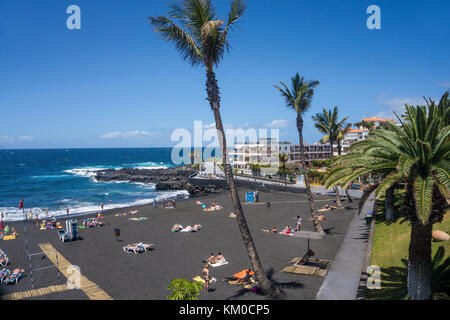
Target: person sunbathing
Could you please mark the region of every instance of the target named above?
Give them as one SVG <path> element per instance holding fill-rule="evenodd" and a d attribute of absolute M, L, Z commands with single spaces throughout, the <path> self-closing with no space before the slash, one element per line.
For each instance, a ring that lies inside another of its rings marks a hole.
<path fill-rule="evenodd" d="M 217 262 L 217 257 L 213 254 L 215 253 L 211 253 L 211 255 L 206 261 L 212 264 L 218 263 Z"/>
<path fill-rule="evenodd" d="M 142 250 L 149 250 L 153 248 L 153 245 L 151 244 L 147 244 L 140 242 L 141 243 L 137 243 L 133 244 L 134 247 Z"/>
<path fill-rule="evenodd" d="M 273 227 L 273 228 L 269 230 L 270 229 L 261 229 L 261 231 L 269 233 L 277 233 L 278 231 L 279 230 L 275 227 Z"/>
<path fill-rule="evenodd" d="M 220 251 L 219 251 L 217 256 L 216 257 L 216 262 L 218 263 L 222 263 L 226 261 L 224 256 L 222 255 Z"/>
<path fill-rule="evenodd" d="M 289 234 L 291 233 L 291 227 L 290 226 L 286 226 L 283 231 L 284 233 Z"/>
<path fill-rule="evenodd" d="M 241 284 L 242 283 L 249 283 L 251 280 L 250 269 L 246 269 L 246 271 L 243 277 L 237 279 L 237 283 Z"/>
<path fill-rule="evenodd" d="M 16 283 L 23 277 L 24 269 L 20 268 L 17 268 L 13 270 L 12 274 L 5 279 L 5 283 L 7 284 Z"/>

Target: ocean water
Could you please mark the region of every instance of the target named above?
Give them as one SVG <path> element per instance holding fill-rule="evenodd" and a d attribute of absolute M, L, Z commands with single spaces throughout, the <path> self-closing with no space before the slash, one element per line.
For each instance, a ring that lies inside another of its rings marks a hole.
<path fill-rule="evenodd" d="M 20 199 L 24 199 L 25 213 L 33 212 L 33 218 L 36 214 L 43 219 L 47 208 L 49 216 L 66 216 L 66 207 L 71 215 L 79 215 L 101 211 L 100 203 L 104 203 L 104 209 L 110 209 L 152 203 L 153 199 L 187 197 L 188 193 L 184 191 L 171 191 L 157 192 L 153 184 L 121 182 L 97 182 L 94 177 L 95 171 L 108 168 L 114 169 L 127 168 L 164 168 L 174 166 L 171 160 L 171 148 L 132 148 L 128 149 L 51 149 L 29 150 L 0 150 L 0 212 L 4 212 L 4 221 L 14 221 L 23 220 L 24 216 L 22 211 L 19 207 Z"/>

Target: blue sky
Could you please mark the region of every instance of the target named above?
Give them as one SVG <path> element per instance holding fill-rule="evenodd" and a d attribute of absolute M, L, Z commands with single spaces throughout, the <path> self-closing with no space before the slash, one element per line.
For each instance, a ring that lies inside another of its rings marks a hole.
<path fill-rule="evenodd" d="M 171 146 L 170 135 L 175 128 L 192 128 L 195 119 L 209 126 L 214 118 L 205 99 L 205 76 L 203 68 L 193 68 L 182 60 L 172 46 L 153 32 L 146 17 L 166 14 L 168 1 L 158 0 L 38 0 L 0 0 L 0 146 L 8 148 L 134 147 Z M 231 36 L 232 51 L 226 56 L 216 73 L 221 91 L 223 121 L 231 128 L 243 127 L 280 128 L 281 139 L 297 142 L 298 137 L 295 126 L 295 114 L 286 108 L 283 100 L 273 85 L 281 81 L 287 82 L 297 71 L 308 79 L 320 80 L 311 109 L 305 116 L 305 140 L 311 144 L 321 138 L 312 125 L 311 116 L 325 108 L 339 107 L 341 116 L 350 116 L 349 122 L 355 122 L 366 116 L 392 116 L 392 110 L 401 110 L 403 103 L 420 104 L 423 95 L 437 99 L 450 87 L 450 1 L 363 0 L 357 1 L 249 0 L 247 11 L 238 29 Z M 81 30 L 67 30 L 66 25 L 66 8 L 74 3 L 81 8 Z M 369 30 L 366 26 L 366 8 L 374 3 L 381 8 L 381 30 Z M 229 0 L 215 0 L 218 11 L 224 18 L 229 7 Z"/>

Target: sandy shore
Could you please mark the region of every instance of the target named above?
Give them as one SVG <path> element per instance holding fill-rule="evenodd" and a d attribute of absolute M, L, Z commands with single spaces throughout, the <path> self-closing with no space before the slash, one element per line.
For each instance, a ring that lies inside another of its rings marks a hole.
<path fill-rule="evenodd" d="M 219 280 L 211 286 L 212 292 L 200 294 L 200 299 L 264 299 L 264 297 L 221 281 L 234 273 L 251 266 L 235 219 L 227 216 L 233 211 L 229 192 L 217 194 L 177 202 L 175 209 L 155 208 L 151 205 L 105 211 L 103 220 L 111 224 L 103 227 L 78 230 L 82 240 L 66 243 L 60 241 L 55 230 L 40 230 L 33 222 L 28 224 L 30 253 L 40 252 L 39 243 L 49 242 L 71 263 L 80 267 L 82 274 L 95 283 L 115 299 L 165 299 L 168 294 L 167 288 L 171 280 L 177 278 L 191 279 L 200 274 L 203 266 L 202 260 L 214 252 L 221 251 L 230 264 L 216 268 L 211 268 L 211 275 Z M 260 193 L 260 204 L 243 204 L 245 214 L 261 260 L 266 271 L 270 271 L 273 279 L 283 289 L 287 299 L 314 299 L 324 277 L 280 273 L 293 257 L 301 256 L 306 252 L 307 240 L 295 237 L 265 233 L 259 230 L 274 227 L 282 228 L 287 225 L 296 226 L 295 215 L 303 217 L 303 230 L 312 231 L 313 227 L 309 219 L 309 210 L 305 195 L 276 192 Z M 357 203 L 347 204 L 353 207 L 328 214 L 322 225 L 330 233 L 321 240 L 311 240 L 310 245 L 317 257 L 332 260 L 341 244 L 347 227 L 354 214 Z M 0 286 L 0 295 L 31 289 L 30 265 L 26 259 L 23 222 L 11 223 L 17 229 L 19 236 L 16 240 L 0 241 L 0 248 L 8 254 L 12 263 L 9 268 L 23 267 L 27 276 L 16 285 Z M 61 275 L 58 280 L 56 267 L 33 272 L 35 289 L 65 283 L 66 279 Z M 142 242 L 156 244 L 156 250 L 136 255 L 123 253 L 122 247 L 127 243 Z M 34 299 L 88 299 L 83 291 L 75 289 L 38 297 Z M 174 223 L 185 225 L 202 224 L 202 229 L 196 233 L 174 233 L 169 230 Z M 33 268 L 52 266 L 51 262 L 41 254 L 32 257 Z M 202 211 L 201 206 L 195 203 L 199 200 L 209 205 L 214 201 L 225 209 L 212 212 Z M 315 196 L 318 206 L 325 203 L 334 204 L 333 196 Z M 137 215 L 117 217 L 113 214 L 126 212 L 138 209 Z M 141 222 L 129 221 L 129 217 L 146 217 L 150 219 Z M 119 243 L 114 236 L 114 228 L 120 228 L 121 234 Z M 268 209 L 264 204 L 268 200 L 273 204 Z M 240 190 L 241 201 L 246 190 Z M 79 224 L 84 217 L 77 217 Z"/>

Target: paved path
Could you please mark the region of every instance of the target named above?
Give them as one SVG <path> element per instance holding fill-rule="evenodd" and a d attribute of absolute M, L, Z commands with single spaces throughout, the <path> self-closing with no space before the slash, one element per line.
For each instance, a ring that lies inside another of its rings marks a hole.
<path fill-rule="evenodd" d="M 37 297 L 42 296 L 53 293 L 60 292 L 68 290 L 66 285 L 62 285 L 55 285 L 43 288 L 41 288 L 13 293 L 1 296 L 2 301 L 3 300 L 19 300 Z"/>
<path fill-rule="evenodd" d="M 316 300 L 355 300 L 360 283 L 361 273 L 368 245 L 368 238 L 369 230 L 366 226 L 365 215 L 373 210 L 374 201 L 373 196 L 366 202 L 360 215 L 356 211 L 353 220 L 351 221 L 342 244 L 331 266 L 323 283 L 316 296 Z"/>

